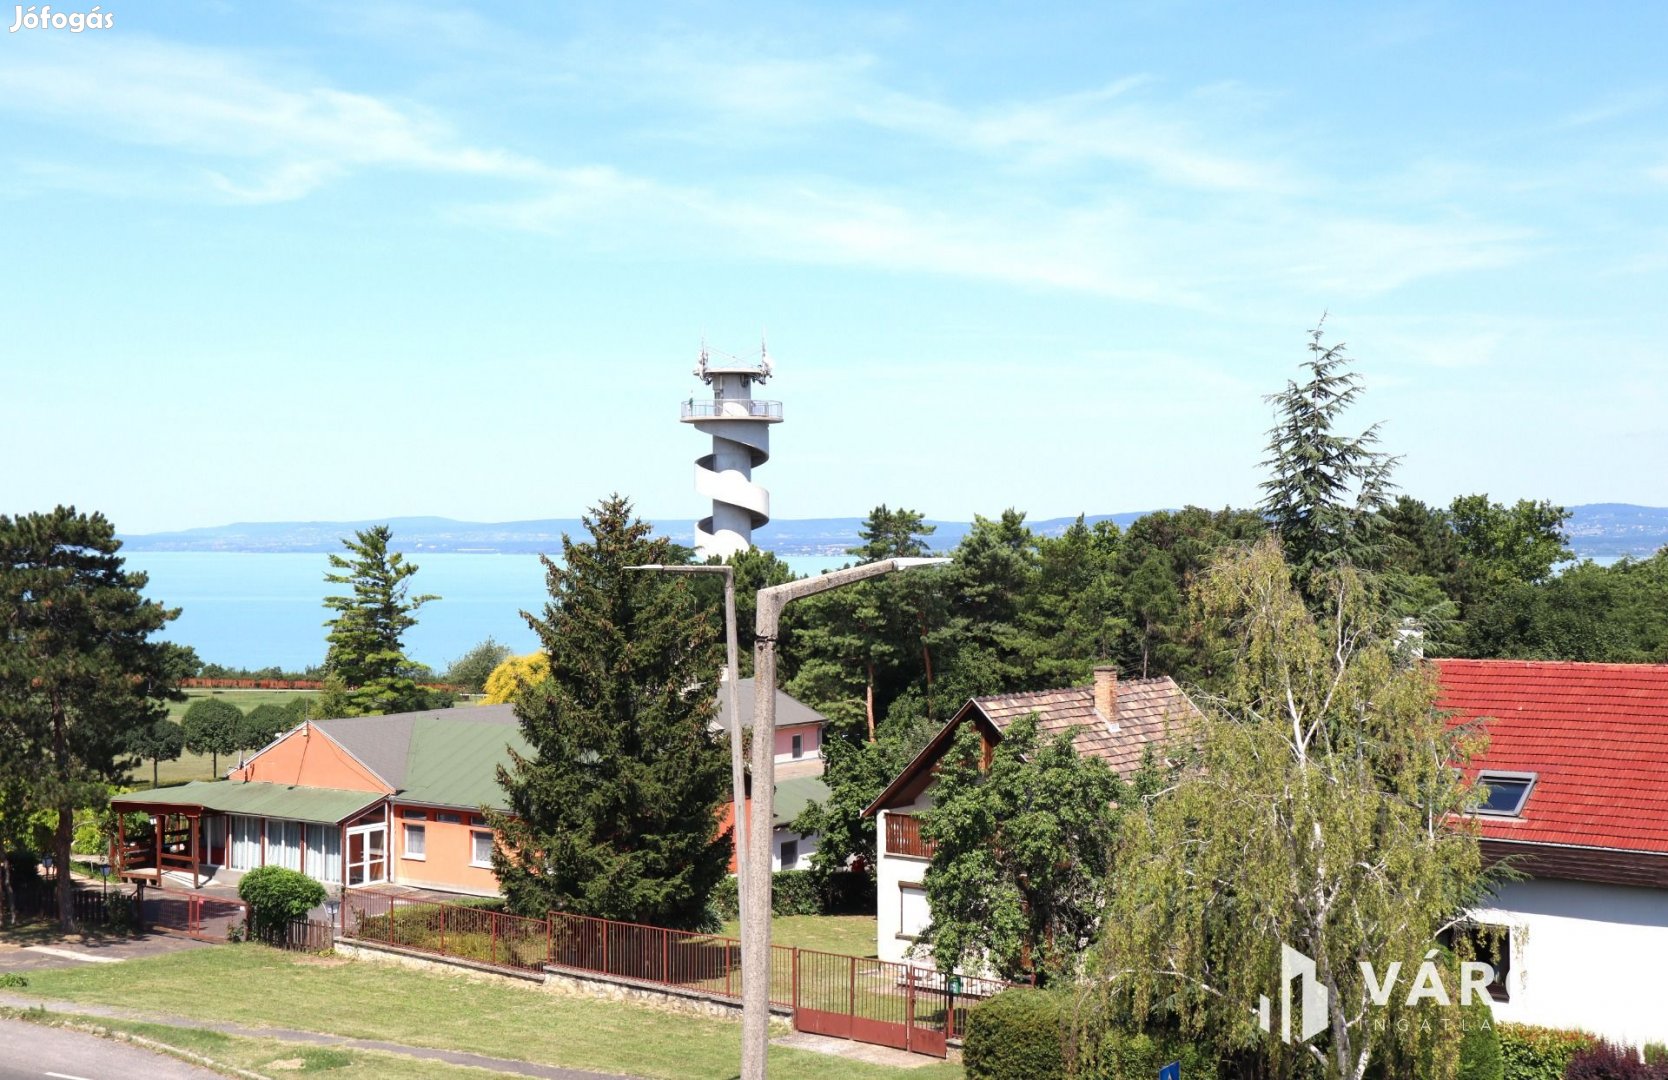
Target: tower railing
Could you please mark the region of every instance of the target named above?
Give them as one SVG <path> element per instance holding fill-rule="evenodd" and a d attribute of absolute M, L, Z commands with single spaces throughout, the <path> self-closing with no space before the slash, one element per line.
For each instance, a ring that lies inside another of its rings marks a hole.
<path fill-rule="evenodd" d="M 756 399 L 727 399 L 699 400 L 693 398 L 680 404 L 681 420 L 703 419 L 752 418 L 782 420 L 782 402 Z"/>

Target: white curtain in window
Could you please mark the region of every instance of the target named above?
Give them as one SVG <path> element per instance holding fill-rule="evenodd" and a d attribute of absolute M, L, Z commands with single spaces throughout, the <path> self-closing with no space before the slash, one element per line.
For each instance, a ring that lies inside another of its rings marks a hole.
<path fill-rule="evenodd" d="M 327 884 L 339 884 L 341 877 L 341 830 L 337 825 L 308 824 L 306 828 L 306 873 L 311 877 Z"/>
<path fill-rule="evenodd" d="M 230 856 L 230 867 L 236 870 L 251 870 L 260 866 L 261 819 L 241 815 L 232 817 L 232 842 Z"/>
<path fill-rule="evenodd" d="M 300 871 L 302 864 L 301 822 L 272 819 L 268 819 L 266 863 Z"/>

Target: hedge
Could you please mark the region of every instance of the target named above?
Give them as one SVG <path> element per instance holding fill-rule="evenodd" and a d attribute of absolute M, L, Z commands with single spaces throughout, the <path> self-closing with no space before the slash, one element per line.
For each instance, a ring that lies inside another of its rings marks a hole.
<path fill-rule="evenodd" d="M 1011 987 L 969 1011 L 963 1050 L 963 1064 L 967 1080 L 1063 1080 L 1067 1076 L 1063 1046 L 1067 1012 L 1065 996 L 1056 992 Z"/>
<path fill-rule="evenodd" d="M 775 916 L 844 914 L 873 914 L 875 901 L 875 883 L 865 874 L 842 872 L 829 875 L 820 882 L 811 870 L 784 870 L 772 874 L 772 911 Z M 721 921 L 738 918 L 737 880 L 727 876 L 715 887 L 709 901 Z"/>
<path fill-rule="evenodd" d="M 1511 1023 L 1496 1024 L 1504 1070 L 1504 1080 L 1562 1080 L 1569 1062 L 1578 1051 L 1592 1045 L 1594 1038 L 1585 1032 Z"/>
<path fill-rule="evenodd" d="M 326 890 L 322 884 L 300 872 L 277 866 L 268 865 L 248 872 L 239 883 L 238 894 L 250 907 L 255 931 L 274 932 L 296 919 L 305 917 L 309 911 L 325 902 Z"/>

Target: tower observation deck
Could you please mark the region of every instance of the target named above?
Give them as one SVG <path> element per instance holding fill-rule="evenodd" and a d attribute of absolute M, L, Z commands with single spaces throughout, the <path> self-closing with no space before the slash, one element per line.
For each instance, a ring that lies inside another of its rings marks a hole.
<path fill-rule="evenodd" d="M 712 514 L 696 522 L 696 548 L 699 555 L 725 557 L 749 549 L 753 529 L 769 521 L 769 492 L 752 480 L 752 470 L 769 459 L 769 427 L 783 419 L 781 402 L 753 399 L 752 386 L 768 381 L 774 368 L 763 346 L 757 366 L 746 366 L 732 360 L 713 362 L 704 346 L 694 373 L 713 390 L 712 400 L 689 399 L 681 406 L 681 420 L 712 438 L 712 450 L 695 461 L 695 487 L 700 494 L 712 500 Z"/>

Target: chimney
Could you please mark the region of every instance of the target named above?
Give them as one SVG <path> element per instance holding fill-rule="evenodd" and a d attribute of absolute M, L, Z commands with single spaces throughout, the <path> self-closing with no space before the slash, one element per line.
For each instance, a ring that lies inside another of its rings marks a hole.
<path fill-rule="evenodd" d="M 1117 695 L 1118 673 L 1117 668 L 1112 666 L 1097 666 L 1094 670 L 1093 695 L 1094 707 L 1106 722 L 1113 727 L 1117 727 Z"/>

